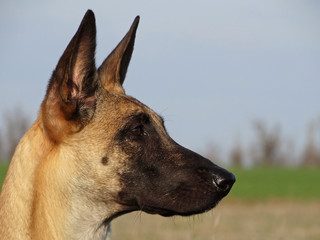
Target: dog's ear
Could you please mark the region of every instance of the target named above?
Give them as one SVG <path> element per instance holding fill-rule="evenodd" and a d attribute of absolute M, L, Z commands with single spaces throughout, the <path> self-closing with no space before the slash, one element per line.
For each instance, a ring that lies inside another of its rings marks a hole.
<path fill-rule="evenodd" d="M 44 126 L 52 140 L 57 141 L 61 140 L 66 135 L 78 131 L 90 120 L 94 113 L 96 100 L 95 93 L 98 87 L 98 83 L 94 58 L 96 45 L 96 30 L 94 13 L 88 9 L 76 33 L 68 45 L 60 59 L 53 73 L 49 83 L 45 99 L 42 104 L 41 111 Z"/>
<path fill-rule="evenodd" d="M 105 60 L 99 68 L 98 71 L 101 81 L 102 85 L 107 91 L 111 92 L 124 93 L 124 89 L 122 87 L 126 74 L 132 54 L 134 48 L 135 36 L 139 21 L 139 16 L 137 16 L 132 24 L 130 29 L 125 36 L 117 46 Z"/>

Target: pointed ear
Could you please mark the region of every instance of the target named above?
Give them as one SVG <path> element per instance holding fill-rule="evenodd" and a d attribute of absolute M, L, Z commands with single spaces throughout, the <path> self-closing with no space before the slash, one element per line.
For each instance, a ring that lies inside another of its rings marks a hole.
<path fill-rule="evenodd" d="M 140 17 L 138 15 L 132 24 L 131 28 L 125 36 L 117 46 L 106 59 L 99 68 L 98 71 L 101 81 L 102 85 L 107 91 L 112 92 L 124 93 L 124 89 L 122 87 L 126 74 L 132 54 L 134 47 L 135 37 Z"/>
<path fill-rule="evenodd" d="M 67 134 L 78 131 L 90 120 L 94 113 L 96 100 L 95 95 L 98 85 L 96 73 L 95 61 L 94 57 L 96 44 L 96 30 L 94 13 L 88 9 L 76 33 L 68 45 L 60 59 L 53 73 L 49 83 L 46 96 L 42 104 L 41 113 L 44 125 L 51 139 L 55 141 L 59 141 Z"/>

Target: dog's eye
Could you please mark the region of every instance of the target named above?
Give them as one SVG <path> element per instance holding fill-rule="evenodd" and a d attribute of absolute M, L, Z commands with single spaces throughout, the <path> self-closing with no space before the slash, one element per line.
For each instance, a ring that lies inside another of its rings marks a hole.
<path fill-rule="evenodd" d="M 131 130 L 131 133 L 136 136 L 140 136 L 145 135 L 143 128 L 143 127 L 144 126 L 140 125 L 136 127 Z"/>

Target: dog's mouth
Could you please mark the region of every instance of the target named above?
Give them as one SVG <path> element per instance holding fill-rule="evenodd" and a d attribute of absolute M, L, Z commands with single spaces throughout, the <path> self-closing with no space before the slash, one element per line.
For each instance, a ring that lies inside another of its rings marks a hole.
<path fill-rule="evenodd" d="M 135 211 L 140 210 L 150 214 L 158 214 L 162 216 L 168 217 L 176 215 L 187 216 L 204 213 L 215 207 L 229 192 L 235 180 L 234 176 L 231 173 L 229 178 L 220 178 L 213 175 L 207 171 L 201 174 L 188 175 L 194 181 L 185 181 L 178 184 L 162 181 L 165 182 L 165 187 L 162 185 L 158 186 L 154 184 L 149 185 L 144 183 L 143 187 L 130 191 L 131 193 L 125 191 L 120 193 L 118 196 L 122 206 L 125 206 L 131 209 L 131 211 Z M 227 171 L 225 174 L 229 174 Z"/>
<path fill-rule="evenodd" d="M 217 191 L 212 189 L 205 191 L 201 191 L 193 189 L 191 192 L 190 189 L 184 188 L 180 188 L 172 194 L 165 194 L 161 196 L 153 196 L 151 195 L 136 199 L 136 202 L 140 210 L 150 214 L 158 214 L 167 217 L 177 215 L 184 216 L 188 216 L 196 214 L 200 214 L 208 211 L 215 207 L 228 193 L 230 191 Z"/>
<path fill-rule="evenodd" d="M 146 206 L 141 207 L 141 210 L 147 213 L 152 214 L 158 214 L 164 217 L 169 217 L 178 215 L 181 216 L 189 216 L 197 214 L 200 214 L 208 211 L 215 207 L 219 202 L 221 200 L 219 200 L 203 208 L 195 209 L 191 209 L 183 211 L 165 208 L 150 206 L 144 205 Z"/>
<path fill-rule="evenodd" d="M 128 212 L 135 211 L 142 211 L 151 214 L 158 214 L 165 217 L 168 217 L 176 215 L 183 216 L 190 216 L 196 214 L 200 214 L 208 211 L 215 207 L 228 193 L 230 191 L 215 191 L 211 189 L 206 191 L 192 190 L 188 189 L 180 187 L 180 188 L 173 191 L 169 194 L 154 195 L 151 193 L 147 194 L 143 194 L 139 196 L 131 196 L 129 199 L 127 194 L 120 194 L 122 201 L 118 201 Z"/>

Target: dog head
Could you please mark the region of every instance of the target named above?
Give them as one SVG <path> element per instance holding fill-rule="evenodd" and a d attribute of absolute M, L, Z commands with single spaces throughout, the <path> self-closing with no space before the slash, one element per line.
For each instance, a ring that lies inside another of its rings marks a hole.
<path fill-rule="evenodd" d="M 63 161 L 69 161 L 68 165 L 73 167 L 59 171 L 66 176 L 70 176 L 69 171 L 73 170 L 73 176 L 68 178 L 72 186 L 67 190 L 81 196 L 85 196 L 93 206 L 113 205 L 113 217 L 131 211 L 140 210 L 165 216 L 178 215 L 189 215 L 204 212 L 214 207 L 230 190 L 236 178 L 227 171 L 217 166 L 207 159 L 179 145 L 170 138 L 165 128 L 163 119 L 152 110 L 134 98 L 126 95 L 122 85 L 124 81 L 133 50 L 135 38 L 139 17 L 135 19 L 129 31 L 97 70 L 95 64 L 96 31 L 94 13 L 89 10 L 84 17 L 77 32 L 74 36 L 61 57 L 52 75 L 40 112 L 42 123 L 48 138 L 57 149 L 60 155 L 67 156 Z"/>

